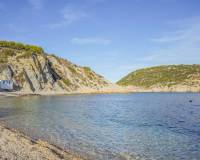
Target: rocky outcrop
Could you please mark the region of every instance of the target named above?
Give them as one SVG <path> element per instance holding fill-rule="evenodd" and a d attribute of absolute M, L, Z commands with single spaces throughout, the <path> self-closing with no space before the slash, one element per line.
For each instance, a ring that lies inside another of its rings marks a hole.
<path fill-rule="evenodd" d="M 77 92 L 85 90 L 86 91 L 97 91 L 103 88 L 108 87 L 113 85 L 101 76 L 97 74 L 88 67 L 82 67 L 74 64 L 64 59 L 58 57 L 54 55 L 50 55 L 43 52 L 35 52 L 35 47 L 33 51 L 28 48 L 30 47 L 22 47 L 18 48 L 12 47 L 6 47 L 10 45 L 0 46 L 0 79 L 6 79 L 13 80 L 15 86 L 15 90 L 26 92 L 48 92 L 52 91 L 57 92 Z M 39 51 L 44 51 L 40 49 Z"/>

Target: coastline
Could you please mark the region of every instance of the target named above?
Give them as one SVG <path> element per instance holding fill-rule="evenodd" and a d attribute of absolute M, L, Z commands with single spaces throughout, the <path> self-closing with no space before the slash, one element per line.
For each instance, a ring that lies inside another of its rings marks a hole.
<path fill-rule="evenodd" d="M 0 90 L 0 98 L 1 96 L 8 97 L 14 97 L 31 96 L 53 96 L 66 95 L 83 94 L 109 94 L 126 93 L 135 92 L 133 91 L 127 90 L 126 88 L 114 85 L 110 87 L 106 87 L 99 90 L 86 88 L 82 88 L 76 91 L 39 91 L 35 92 L 25 91 L 15 91 L 5 92 L 7 91 L 1 92 Z"/>
<path fill-rule="evenodd" d="M 86 94 L 118 94 L 137 93 L 200 93 L 200 88 L 192 88 L 192 89 L 184 87 L 174 88 L 143 88 L 131 86 L 126 86 L 128 87 L 112 88 L 106 88 L 99 90 L 80 90 L 72 92 L 62 91 L 51 91 L 33 92 L 16 91 L 10 92 L 1 92 L 0 90 L 0 97 L 15 97 L 32 96 L 56 96 L 67 95 Z"/>
<path fill-rule="evenodd" d="M 83 160 L 82 158 L 77 155 L 75 155 L 60 148 L 43 141 L 39 140 L 36 141 L 27 136 L 20 132 L 13 129 L 8 128 L 5 124 L 0 123 L 0 159 L 7 159 L 11 160 L 13 159 L 28 160 L 26 159 L 34 160 L 36 159 L 41 160 L 45 159 L 50 160 L 61 160 L 59 159 L 68 160 Z"/>

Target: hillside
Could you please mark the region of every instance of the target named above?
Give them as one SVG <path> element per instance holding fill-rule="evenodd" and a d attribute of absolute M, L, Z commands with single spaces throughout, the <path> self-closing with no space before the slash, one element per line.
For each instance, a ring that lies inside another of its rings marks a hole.
<path fill-rule="evenodd" d="M 14 87 L 15 91 L 28 92 L 48 92 L 52 91 L 57 92 L 86 92 L 99 90 L 104 87 L 108 87 L 112 85 L 111 83 L 106 80 L 101 76 L 97 74 L 88 67 L 82 67 L 74 64 L 62 58 L 52 55 L 45 53 L 43 49 L 37 46 L 27 45 L 20 43 L 4 41 L 0 41 L 0 80 L 12 79 L 14 83 Z"/>
<path fill-rule="evenodd" d="M 116 83 L 122 86 L 131 86 L 136 88 L 134 89 L 140 88 L 148 90 L 161 91 L 194 91 L 199 92 L 200 90 L 200 65 L 168 65 L 164 66 L 159 66 L 153 67 L 137 70 L 129 74 L 123 78 L 119 81 Z"/>

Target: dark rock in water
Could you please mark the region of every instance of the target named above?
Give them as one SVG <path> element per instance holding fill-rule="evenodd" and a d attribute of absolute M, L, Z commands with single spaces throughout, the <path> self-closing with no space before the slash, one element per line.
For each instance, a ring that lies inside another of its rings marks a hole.
<path fill-rule="evenodd" d="M 194 101 L 190 100 L 188 101 L 191 103 Z"/>

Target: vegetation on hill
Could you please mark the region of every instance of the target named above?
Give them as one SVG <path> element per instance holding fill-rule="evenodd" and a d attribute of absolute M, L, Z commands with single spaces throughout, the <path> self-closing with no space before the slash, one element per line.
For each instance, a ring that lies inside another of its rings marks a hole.
<path fill-rule="evenodd" d="M 44 52 L 43 48 L 42 48 L 38 46 L 31 45 L 27 45 L 22 43 L 10 41 L 0 41 L 0 50 L 1 48 L 0 57 L 0 63 L 6 63 L 8 62 L 8 58 L 12 56 L 16 56 L 17 55 L 16 59 L 25 58 L 31 57 L 34 52 L 36 54 L 40 54 L 44 53 Z"/>
<path fill-rule="evenodd" d="M 169 86 L 180 84 L 187 83 L 188 80 L 200 79 L 200 65 L 162 65 L 164 66 L 159 66 L 153 67 L 137 70 L 129 74 L 116 83 L 123 86 L 134 86 L 145 87 L 147 88 L 156 85 L 162 86 L 166 86 L 171 87 Z"/>
<path fill-rule="evenodd" d="M 39 53 L 43 53 L 44 51 L 42 50 L 44 49 L 38 46 L 31 45 L 27 45 L 22 43 L 10 41 L 0 41 L 0 47 L 9 48 L 11 49 L 22 50 L 30 51 Z"/>

